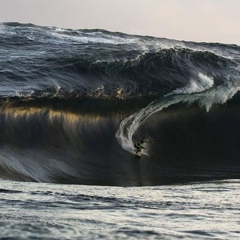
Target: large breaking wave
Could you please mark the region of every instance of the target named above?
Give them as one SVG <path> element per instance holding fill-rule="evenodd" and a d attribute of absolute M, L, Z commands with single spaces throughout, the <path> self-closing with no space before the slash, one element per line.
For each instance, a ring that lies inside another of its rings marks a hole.
<path fill-rule="evenodd" d="M 35 26 L 30 24 L 2 23 L 0 30 L 0 96 L 0 178 L 28 181 L 36 181 L 87 184 L 116 185 L 153 185 L 211 179 L 236 178 L 240 176 L 239 148 L 240 138 L 239 122 L 240 118 L 239 103 L 239 77 L 240 47 L 235 45 L 225 45 L 217 43 L 197 43 L 113 33 L 103 30 L 75 30 Z M 139 161 L 135 159 L 133 153 L 133 143 L 143 136 L 153 139 L 154 143 L 147 145 L 145 153 Z"/>

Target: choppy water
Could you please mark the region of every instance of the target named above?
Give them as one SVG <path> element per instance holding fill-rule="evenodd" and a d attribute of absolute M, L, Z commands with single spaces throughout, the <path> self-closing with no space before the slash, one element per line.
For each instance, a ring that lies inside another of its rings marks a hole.
<path fill-rule="evenodd" d="M 4 239 L 240 239 L 240 233 L 240 195 L 239 190 L 240 184 L 239 180 L 224 181 L 152 187 L 115 187 L 70 185 L 35 183 L 26 183 L 6 181 L 1 181 L 0 200 L 0 236 Z"/>

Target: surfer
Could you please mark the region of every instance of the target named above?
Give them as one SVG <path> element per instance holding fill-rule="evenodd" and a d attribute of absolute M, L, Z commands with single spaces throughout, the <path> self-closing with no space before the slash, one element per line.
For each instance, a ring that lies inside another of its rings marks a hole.
<path fill-rule="evenodd" d="M 143 145 L 144 143 L 149 142 L 150 142 L 150 141 L 144 138 L 142 138 L 142 139 L 134 144 L 136 155 L 139 155 L 139 157 L 142 149 L 146 149 Z"/>

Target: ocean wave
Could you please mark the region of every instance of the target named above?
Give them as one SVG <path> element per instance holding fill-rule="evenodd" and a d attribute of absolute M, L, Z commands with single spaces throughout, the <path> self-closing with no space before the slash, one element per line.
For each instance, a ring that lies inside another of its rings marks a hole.
<path fill-rule="evenodd" d="M 102 30 L 68 30 L 46 27 L 42 27 L 29 24 L 4 23 L 4 34 L 0 38 L 1 47 L 0 52 L 2 56 L 0 69 L 1 77 L 1 96 L 27 96 L 31 95 L 36 96 L 56 95 L 56 92 L 64 95 L 77 92 L 76 97 L 82 96 L 111 98 L 120 91 L 124 93 L 120 97 L 130 98 L 145 95 L 163 95 L 189 84 L 192 78 L 196 78 L 200 72 L 213 78 L 216 85 L 222 84 L 230 78 L 235 78 L 239 71 L 239 47 L 230 45 L 188 43 L 179 41 L 146 37 L 128 35 L 120 33 L 113 33 Z M 78 37 L 82 34 L 87 39 L 95 39 L 95 41 L 75 44 L 71 41 L 59 42 L 62 38 L 73 38 Z M 100 36 L 105 39 L 115 39 L 114 42 L 97 42 Z M 54 41 L 52 33 L 56 35 Z M 51 43 L 56 40 L 56 44 Z M 127 41 L 124 45 L 122 41 Z M 30 40 L 31 36 L 35 39 Z M 118 44 L 114 43 L 119 40 Z"/>
<path fill-rule="evenodd" d="M 168 107 L 149 116 L 145 121 L 138 125 L 131 137 L 133 142 L 144 136 L 154 139 L 154 143 L 147 145 L 147 155 L 143 155 L 140 161 L 135 159 L 134 155 L 125 150 L 118 142 L 115 136 L 122 120 L 133 114 L 139 109 L 143 108 L 145 101 L 121 102 L 113 101 L 109 102 L 105 100 L 100 103 L 86 101 L 81 103 L 72 102 L 56 101 L 55 105 L 48 100 L 41 104 L 37 101 L 29 102 L 23 102 L 15 99 L 7 102 L 0 112 L 0 121 L 1 177 L 15 180 L 85 184 L 112 185 L 154 185 L 192 181 L 227 178 L 239 178 L 239 162 L 238 145 L 240 134 L 238 130 L 239 116 L 238 106 L 239 98 L 238 94 L 225 105 L 219 104 L 211 108 L 208 112 L 199 106 L 195 101 L 190 105 L 177 101 L 178 97 L 173 98 Z"/>
<path fill-rule="evenodd" d="M 0 32 L 0 52 L 1 56 L 0 79 L 0 177 L 24 181 L 31 181 L 110 185 L 154 185 L 185 181 L 239 177 L 239 155 L 238 146 L 240 135 L 238 128 L 239 118 L 239 82 L 240 46 L 215 43 L 197 43 L 115 33 L 102 30 L 76 30 L 36 26 L 31 24 L 3 23 Z M 139 161 L 134 158 L 133 144 L 143 136 L 151 138 L 154 143 L 146 145 L 146 150 Z"/>

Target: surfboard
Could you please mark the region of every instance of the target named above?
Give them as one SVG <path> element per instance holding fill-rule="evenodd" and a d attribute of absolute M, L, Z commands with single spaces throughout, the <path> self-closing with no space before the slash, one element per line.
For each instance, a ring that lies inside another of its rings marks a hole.
<path fill-rule="evenodd" d="M 135 157 L 140 158 L 141 157 L 141 153 L 139 152 L 137 153 L 135 153 Z"/>

